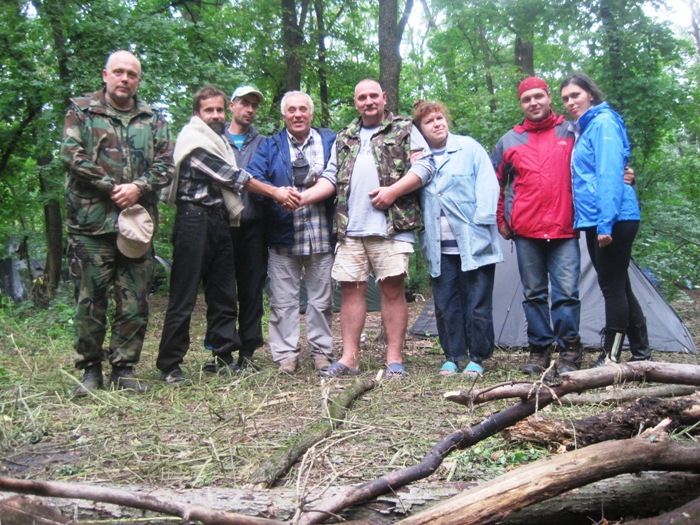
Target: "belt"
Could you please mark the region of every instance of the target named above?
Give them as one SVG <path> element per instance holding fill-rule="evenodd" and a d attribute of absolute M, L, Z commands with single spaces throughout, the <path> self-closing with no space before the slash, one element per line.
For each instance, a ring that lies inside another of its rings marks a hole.
<path fill-rule="evenodd" d="M 187 213 L 191 213 L 208 214 L 217 215 L 224 218 L 228 215 L 227 211 L 223 205 L 217 206 L 206 206 L 198 203 L 190 202 L 177 202 L 177 210 Z"/>

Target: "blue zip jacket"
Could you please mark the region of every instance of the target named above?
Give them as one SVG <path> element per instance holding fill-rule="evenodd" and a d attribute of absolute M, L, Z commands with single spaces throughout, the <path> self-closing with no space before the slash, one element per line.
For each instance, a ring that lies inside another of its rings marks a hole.
<path fill-rule="evenodd" d="M 293 186 L 293 174 L 290 157 L 290 151 L 286 128 L 263 140 L 257 149 L 246 169 L 253 177 L 261 182 L 278 187 Z M 294 232 L 293 213 L 286 211 L 278 204 L 270 199 L 264 199 L 268 205 L 265 217 L 268 242 L 271 247 L 291 247 L 294 243 Z M 327 128 L 314 128 L 321 136 L 324 154 L 324 169 L 330 157 L 336 134 Z M 326 215 L 328 219 L 329 231 L 332 227 L 334 195 L 319 204 L 326 206 Z"/>
<path fill-rule="evenodd" d="M 577 120 L 580 135 L 576 141 L 572 158 L 573 195 L 574 201 L 574 228 L 579 229 L 596 226 L 598 235 L 611 235 L 613 224 L 619 221 L 640 219 L 640 211 L 634 188 L 630 185 L 624 183 L 623 174 L 630 156 L 630 147 L 623 118 L 605 103 L 593 106 Z"/>

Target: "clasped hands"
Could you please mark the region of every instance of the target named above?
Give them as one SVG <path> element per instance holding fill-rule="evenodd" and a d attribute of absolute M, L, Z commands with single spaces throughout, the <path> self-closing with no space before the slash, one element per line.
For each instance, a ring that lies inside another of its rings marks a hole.
<path fill-rule="evenodd" d="M 274 192 L 274 200 L 288 212 L 292 212 L 304 205 L 301 192 L 292 187 L 277 187 Z"/>

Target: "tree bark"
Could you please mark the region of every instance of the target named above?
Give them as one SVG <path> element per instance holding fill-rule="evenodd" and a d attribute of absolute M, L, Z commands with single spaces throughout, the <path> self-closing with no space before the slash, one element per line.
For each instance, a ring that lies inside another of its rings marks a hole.
<path fill-rule="evenodd" d="M 378 32 L 380 63 L 380 81 L 383 91 L 387 93 L 386 109 L 395 114 L 399 111 L 399 86 L 401 67 L 400 47 L 404 29 L 413 6 L 413 0 L 406 0 L 403 14 L 399 20 L 398 0 L 379 0 L 379 34 Z"/>
<path fill-rule="evenodd" d="M 630 388 L 615 390 L 611 392 L 580 394 L 576 396 L 569 396 L 561 399 L 562 406 L 570 406 L 590 404 L 617 404 L 625 402 L 633 401 L 641 397 L 652 397 L 661 398 L 685 396 L 692 394 L 698 390 L 695 386 L 665 385 L 656 387 Z"/>
<path fill-rule="evenodd" d="M 282 14 L 282 28 L 284 48 L 284 56 L 287 66 L 285 78 L 285 91 L 299 90 L 301 86 L 301 75 L 303 63 L 302 58 L 302 50 L 304 43 L 304 34 L 303 34 L 308 6 L 308 0 L 301 0 L 300 11 L 299 17 L 297 17 L 297 9 L 296 0 L 281 0 Z"/>
<path fill-rule="evenodd" d="M 624 473 L 632 473 L 653 470 L 668 470 L 691 471 L 700 469 L 700 443 L 673 443 L 666 434 L 653 432 L 640 438 L 622 441 L 608 441 L 555 457 L 551 457 L 517 469 L 420 513 L 400 521 L 399 525 L 420 525 L 429 524 L 452 525 L 484 525 L 499 521 L 521 508 L 584 485 Z"/>
<path fill-rule="evenodd" d="M 271 487 L 275 481 L 285 474 L 307 451 L 322 440 L 328 437 L 344 420 L 348 409 L 356 399 L 376 386 L 376 381 L 368 379 L 362 380 L 358 379 L 351 387 L 344 390 L 337 396 L 327 403 L 327 412 L 324 417 L 316 422 L 304 431 L 292 437 L 286 446 L 282 447 L 278 452 L 273 455 L 253 473 L 250 484 L 254 486 L 265 487 Z"/>
<path fill-rule="evenodd" d="M 674 509 L 700 496 L 700 474 L 672 472 L 646 472 L 639 474 L 625 474 L 593 483 L 530 506 L 512 514 L 500 522 L 499 525 L 590 525 L 600 521 L 603 516 L 633 516 L 637 517 L 656 516 L 661 511 Z"/>
<path fill-rule="evenodd" d="M 700 521 L 700 497 L 679 508 L 665 514 L 652 518 L 624 522 L 628 525 L 697 525 Z"/>
<path fill-rule="evenodd" d="M 502 435 L 509 443 L 532 443 L 550 447 L 558 444 L 559 450 L 572 450 L 608 440 L 629 438 L 648 428 L 656 426 L 667 417 L 674 421 L 674 426 L 693 426 L 700 420 L 700 396 L 664 400 L 647 397 L 641 398 L 628 407 L 624 407 L 605 413 L 579 420 L 562 420 L 541 415 L 532 416 L 503 431 Z"/>

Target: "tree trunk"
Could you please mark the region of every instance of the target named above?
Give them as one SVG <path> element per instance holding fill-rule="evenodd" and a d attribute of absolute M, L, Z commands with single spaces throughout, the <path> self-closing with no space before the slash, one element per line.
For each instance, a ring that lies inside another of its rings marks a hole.
<path fill-rule="evenodd" d="M 413 0 L 406 0 L 402 17 L 399 20 L 398 11 L 398 0 L 379 0 L 379 31 L 380 81 L 383 91 L 387 93 L 386 109 L 395 114 L 399 111 L 399 86 L 401 67 L 400 47 L 404 29 L 413 6 Z"/>
<path fill-rule="evenodd" d="M 329 102 L 329 97 L 326 70 L 326 48 L 325 43 L 326 33 L 324 15 L 324 7 L 323 0 L 314 0 L 314 4 L 316 17 L 318 36 L 317 34 L 318 57 L 318 68 L 319 88 L 321 103 L 321 109 L 320 122 L 321 126 L 327 127 L 330 125 Z"/>
<path fill-rule="evenodd" d="M 526 39 L 518 33 L 515 39 L 514 54 L 515 52 L 515 66 L 523 72 L 527 76 L 535 76 L 534 67 L 534 46 L 531 39 Z"/>
<path fill-rule="evenodd" d="M 625 525 L 697 525 L 700 521 L 700 497 L 681 507 L 660 516 L 652 518 L 628 521 Z"/>
<path fill-rule="evenodd" d="M 301 12 L 297 19 L 297 9 L 296 0 L 281 0 L 282 14 L 282 28 L 284 48 L 284 58 L 287 65 L 285 77 L 285 91 L 301 90 L 301 76 L 303 64 L 302 58 L 303 54 L 304 37 L 303 33 L 304 29 L 308 4 L 308 0 L 301 0 Z"/>

